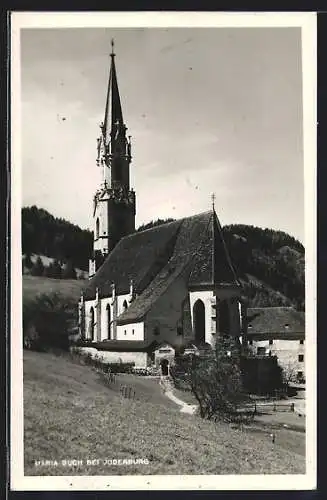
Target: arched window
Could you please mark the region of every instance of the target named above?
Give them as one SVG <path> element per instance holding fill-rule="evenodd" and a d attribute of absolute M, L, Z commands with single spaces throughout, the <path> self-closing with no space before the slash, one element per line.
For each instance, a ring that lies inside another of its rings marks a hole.
<path fill-rule="evenodd" d="M 128 306 L 126 299 L 125 301 L 124 299 L 123 306 L 123 312 L 127 310 Z"/>
<path fill-rule="evenodd" d="M 204 303 L 199 298 L 195 303 L 193 307 L 193 322 L 194 326 L 195 340 L 196 344 L 204 344 L 205 342 L 205 308 Z"/>
<path fill-rule="evenodd" d="M 107 315 L 107 332 L 108 338 L 110 341 L 111 337 L 111 331 L 112 327 L 111 322 L 111 309 L 109 304 L 108 303 L 106 307 Z"/>
<path fill-rule="evenodd" d="M 100 226 L 99 218 L 97 218 L 96 221 L 96 239 L 99 238 Z"/>
<path fill-rule="evenodd" d="M 94 332 L 95 326 L 94 315 L 94 311 L 93 307 L 91 307 L 90 311 L 90 315 L 89 332 L 89 337 L 92 342 L 94 339 Z"/>

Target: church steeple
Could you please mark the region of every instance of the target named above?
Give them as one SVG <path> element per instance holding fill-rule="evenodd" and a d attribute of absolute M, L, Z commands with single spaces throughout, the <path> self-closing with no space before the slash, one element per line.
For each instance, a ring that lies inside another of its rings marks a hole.
<path fill-rule="evenodd" d="M 94 274 L 105 258 L 111 251 L 121 238 L 135 231 L 135 193 L 130 187 L 131 139 L 126 136 L 127 128 L 124 122 L 118 84 L 115 60 L 114 43 L 112 39 L 110 57 L 111 61 L 104 117 L 104 121 L 100 124 L 101 134 L 97 141 L 97 164 L 102 170 L 102 182 L 94 197 L 93 217 L 94 223 L 94 239 L 93 258 L 90 262 L 90 277 Z"/>
<path fill-rule="evenodd" d="M 115 132 L 117 125 L 123 126 L 124 124 L 120 97 L 118 85 L 115 61 L 114 45 L 114 41 L 112 38 L 111 45 L 112 49 L 110 54 L 111 60 L 111 64 L 108 87 L 106 103 L 104 120 L 103 125 L 103 132 L 105 140 L 105 144 L 108 145 Z"/>

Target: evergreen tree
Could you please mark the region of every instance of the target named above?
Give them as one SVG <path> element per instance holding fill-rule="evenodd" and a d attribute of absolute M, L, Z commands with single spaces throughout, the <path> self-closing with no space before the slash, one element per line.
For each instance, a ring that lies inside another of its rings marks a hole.
<path fill-rule="evenodd" d="M 56 279 L 60 279 L 62 276 L 62 269 L 60 264 L 58 260 L 56 258 L 52 264 L 52 277 Z"/>
<path fill-rule="evenodd" d="M 71 260 L 69 260 L 64 267 L 63 271 L 62 272 L 62 278 L 65 279 L 77 279 L 77 276 L 76 271 L 73 265 Z"/>
<path fill-rule="evenodd" d="M 33 263 L 31 259 L 31 257 L 29 253 L 28 253 L 24 256 L 23 261 L 23 266 L 27 268 L 27 269 L 31 269 L 33 267 Z"/>
<path fill-rule="evenodd" d="M 34 276 L 42 276 L 44 272 L 44 266 L 41 258 L 38 256 L 31 270 L 31 274 Z"/>

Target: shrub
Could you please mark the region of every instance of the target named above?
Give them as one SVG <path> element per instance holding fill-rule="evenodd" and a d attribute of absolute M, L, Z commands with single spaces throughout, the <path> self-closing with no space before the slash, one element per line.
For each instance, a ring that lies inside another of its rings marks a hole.
<path fill-rule="evenodd" d="M 282 370 L 278 364 L 278 360 L 276 356 L 242 356 L 240 365 L 242 372 L 243 384 L 246 391 L 253 394 L 268 395 L 274 394 L 276 390 L 279 390 L 283 388 L 283 381 Z"/>
<path fill-rule="evenodd" d="M 38 256 L 36 260 L 31 269 L 31 274 L 34 276 L 42 276 L 44 272 L 44 266 L 41 258 Z"/>
<path fill-rule="evenodd" d="M 38 295 L 33 301 L 25 302 L 23 306 L 23 320 L 24 346 L 29 348 L 45 350 L 51 348 L 57 348 L 67 350 L 69 346 L 69 333 L 71 329 L 72 322 L 76 321 L 77 311 L 75 302 L 57 293 Z M 34 333 L 31 337 L 31 331 Z"/>
<path fill-rule="evenodd" d="M 200 410 L 200 414 L 202 418 L 232 420 L 234 416 L 247 399 L 243 391 L 240 368 L 240 355 L 239 346 L 236 340 L 231 337 L 217 337 L 215 348 L 210 355 L 192 357 L 189 378 L 192 391 L 198 401 Z"/>

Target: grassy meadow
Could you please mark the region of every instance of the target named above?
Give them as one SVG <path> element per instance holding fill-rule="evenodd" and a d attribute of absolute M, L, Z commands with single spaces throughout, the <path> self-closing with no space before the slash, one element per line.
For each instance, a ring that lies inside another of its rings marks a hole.
<path fill-rule="evenodd" d="M 24 301 L 33 300 L 38 294 L 48 294 L 54 292 L 60 293 L 67 298 L 71 298 L 77 301 L 79 300 L 81 291 L 86 284 L 88 280 L 69 280 L 57 279 L 27 275 L 23 275 L 22 283 L 23 285 L 23 297 Z"/>
<path fill-rule="evenodd" d="M 90 367 L 72 362 L 67 356 L 56 356 L 52 354 L 24 351 L 24 457 L 25 475 L 98 475 L 161 474 L 285 474 L 305 472 L 304 432 L 293 432 L 285 429 L 275 430 L 276 440 L 273 444 L 269 432 L 259 432 L 249 428 L 242 430 L 227 424 L 203 421 L 199 417 L 180 413 L 179 408 L 164 395 L 156 380 L 121 375 L 113 386 L 105 385 L 99 374 Z M 148 465 L 112 465 L 105 460 L 139 458 L 148 460 Z M 134 387 L 136 399 L 124 399 L 120 393 L 118 385 L 126 383 Z M 64 466 L 62 460 L 81 460 L 78 465 Z M 48 464 L 36 465 L 35 461 L 57 460 L 56 465 Z M 93 465 L 88 465 L 86 460 L 99 460 Z"/>

